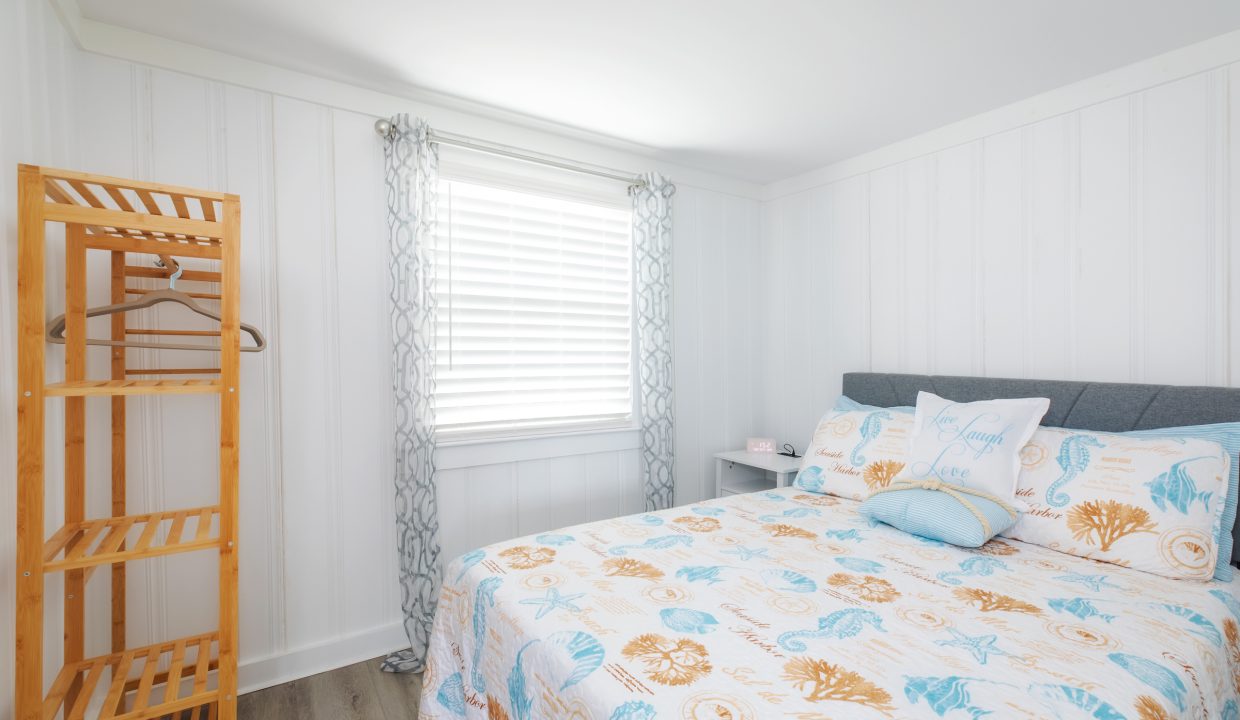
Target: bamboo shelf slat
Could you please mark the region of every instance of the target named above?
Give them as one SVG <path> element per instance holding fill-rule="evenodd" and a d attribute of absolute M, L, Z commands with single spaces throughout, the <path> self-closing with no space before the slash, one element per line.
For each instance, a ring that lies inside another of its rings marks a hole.
<path fill-rule="evenodd" d="M 221 381 L 212 379 L 166 379 L 164 380 L 89 380 L 53 383 L 46 386 L 45 394 L 49 396 L 108 396 L 154 394 L 188 394 L 219 393 L 222 388 Z"/>
<path fill-rule="evenodd" d="M 172 193 L 203 200 L 223 201 L 228 197 L 225 193 L 178 186 L 161 183 L 150 182 L 63 169 L 40 167 L 40 173 L 44 178 L 56 180 L 78 180 L 85 183 L 123 190 L 144 190 L 149 193 Z"/>
<path fill-rule="evenodd" d="M 63 526 L 44 544 L 44 572 L 55 572 L 204 549 L 219 546 L 218 533 L 214 530 L 219 511 L 218 505 L 198 508 L 90 520 Z M 168 528 L 161 536 L 159 529 Z"/>
<path fill-rule="evenodd" d="M 218 701 L 218 689 L 210 687 L 210 675 L 217 670 L 214 650 L 218 645 L 218 633 L 208 633 L 104 655 L 63 666 L 43 703 L 42 714 L 44 720 L 53 720 L 63 708 L 66 719 L 82 718 L 89 704 L 100 697 L 104 700 L 98 719 L 103 720 L 143 720 L 162 717 L 193 708 L 203 708 L 190 717 L 214 718 L 215 714 L 212 704 Z M 66 697 L 77 678 L 82 678 L 76 700 L 70 705 Z M 106 674 L 108 678 L 106 686 L 99 682 Z M 160 672 L 161 666 L 166 666 L 167 670 Z"/>
<path fill-rule="evenodd" d="M 125 237 L 118 237 L 110 235 L 91 234 L 86 236 L 87 247 L 91 249 L 143 253 L 216 259 L 221 259 L 221 251 L 218 244 L 190 242 L 167 238 Z"/>
<path fill-rule="evenodd" d="M 45 220 L 86 225 L 92 227 L 112 228 L 103 234 L 108 235 L 126 236 L 141 232 L 136 228 L 141 228 L 150 236 L 155 236 L 160 240 L 182 239 L 198 244 L 207 244 L 221 235 L 220 223 L 172 216 L 155 215 L 56 202 L 45 203 L 44 214 Z"/>
<path fill-rule="evenodd" d="M 185 294 L 193 298 L 199 299 L 216 300 L 220 300 L 221 296 L 217 293 L 187 292 Z M 126 288 L 125 292 L 128 294 L 143 295 L 158 291 L 156 289 L 138 288 Z"/>
<path fill-rule="evenodd" d="M 124 275 L 128 277 L 139 277 L 144 278 L 167 279 L 173 274 L 172 270 L 166 268 L 126 265 L 124 269 Z M 179 281 L 184 282 L 186 281 L 220 283 L 220 273 L 212 271 L 195 270 L 185 269 Z"/>
<path fill-rule="evenodd" d="M 132 368 L 125 371 L 127 375 L 187 375 L 218 374 L 222 371 L 218 368 Z M 219 350 L 210 346 L 204 346 L 204 350 Z"/>

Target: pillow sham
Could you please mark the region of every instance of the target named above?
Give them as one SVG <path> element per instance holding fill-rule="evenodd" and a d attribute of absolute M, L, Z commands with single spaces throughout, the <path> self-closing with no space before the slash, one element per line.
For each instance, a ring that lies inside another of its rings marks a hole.
<path fill-rule="evenodd" d="M 1213 577 L 1222 581 L 1230 581 L 1235 575 L 1231 563 L 1234 547 L 1233 530 L 1236 524 L 1238 497 L 1240 491 L 1240 423 L 1219 423 L 1214 424 L 1132 431 L 1121 433 L 1126 436 L 1145 437 L 1196 438 L 1217 442 L 1227 451 L 1230 467 L 1227 486 L 1227 493 L 1218 530 L 1215 535 L 1218 546 L 1218 556 Z"/>
<path fill-rule="evenodd" d="M 1050 406 L 1047 398 L 1002 399 L 960 403 L 921 390 L 918 395 L 912 436 L 910 440 L 907 464 L 897 477 L 896 481 L 919 482 L 932 480 L 963 486 L 996 497 L 1000 502 L 1015 503 L 1018 477 L 1021 469 L 1021 450 L 1038 428 L 1038 424 Z"/>
<path fill-rule="evenodd" d="M 841 394 L 837 399 L 833 409 L 840 411 L 864 411 L 885 410 L 903 413 L 914 413 L 916 409 L 912 406 L 895 406 L 884 408 L 885 407 L 867 405 L 854 400 L 846 395 Z"/>
<path fill-rule="evenodd" d="M 873 489 L 887 486 L 904 465 L 914 416 L 881 408 L 858 411 L 829 411 L 820 421 L 804 454 L 801 468 L 792 485 L 810 492 L 861 500 L 867 497 Z"/>
<path fill-rule="evenodd" d="M 1213 577 L 1219 553 L 1219 538 L 1231 469 L 1228 453 L 1219 443 L 1194 437 L 1143 437 L 1042 427 L 1021 452 L 1022 470 L 1018 495 L 1030 507 L 1003 536 L 1079 556 L 1112 563 L 1172 578 L 1205 580 Z"/>

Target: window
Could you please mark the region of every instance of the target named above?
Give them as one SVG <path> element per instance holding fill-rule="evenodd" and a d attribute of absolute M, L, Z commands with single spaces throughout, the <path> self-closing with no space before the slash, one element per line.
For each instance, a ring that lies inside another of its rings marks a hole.
<path fill-rule="evenodd" d="M 434 252 L 437 337 L 435 364 L 437 429 L 445 439 L 491 435 L 515 435 L 632 425 L 632 307 L 631 212 L 625 207 L 465 180 L 443 179 L 440 185 L 438 235 Z"/>

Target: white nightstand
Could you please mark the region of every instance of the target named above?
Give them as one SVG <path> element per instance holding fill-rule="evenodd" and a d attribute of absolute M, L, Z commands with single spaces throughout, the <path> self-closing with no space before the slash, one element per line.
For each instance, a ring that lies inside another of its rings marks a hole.
<path fill-rule="evenodd" d="M 714 457 L 716 461 L 716 497 L 760 491 L 789 485 L 801 466 L 802 458 L 792 458 L 772 453 L 752 453 L 742 450 L 717 453 Z M 767 475 L 774 474 L 773 482 Z"/>

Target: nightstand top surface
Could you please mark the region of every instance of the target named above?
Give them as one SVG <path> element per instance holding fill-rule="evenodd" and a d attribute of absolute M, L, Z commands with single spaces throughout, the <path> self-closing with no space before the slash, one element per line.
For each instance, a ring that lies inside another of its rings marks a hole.
<path fill-rule="evenodd" d="M 714 457 L 722 460 L 773 472 L 780 473 L 796 472 L 801 466 L 802 458 L 792 458 L 772 453 L 751 453 L 744 450 L 717 452 Z"/>

